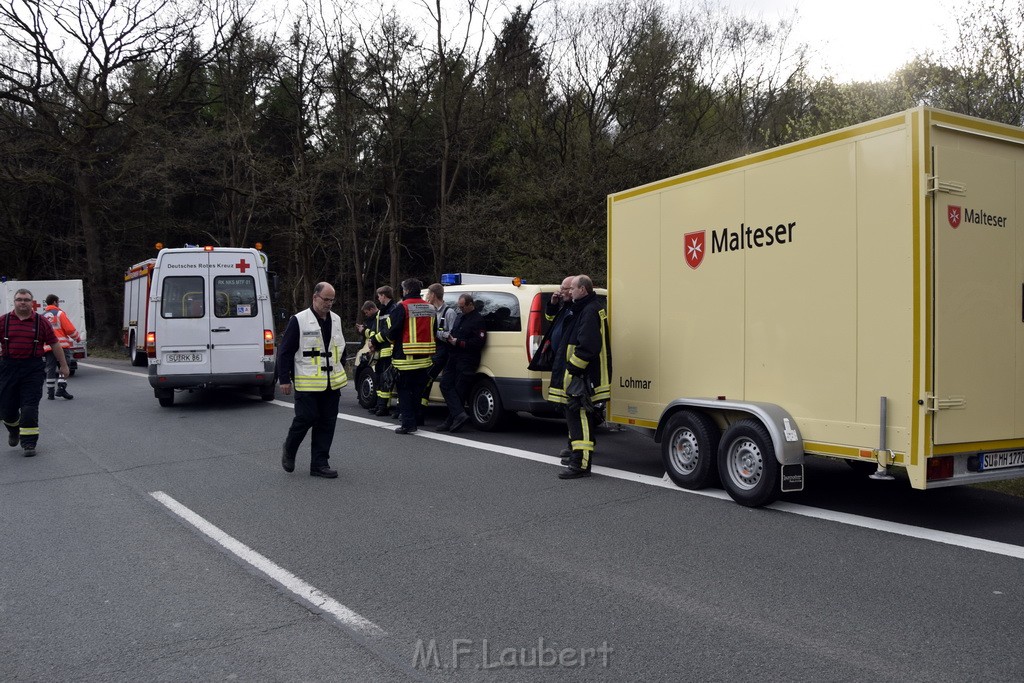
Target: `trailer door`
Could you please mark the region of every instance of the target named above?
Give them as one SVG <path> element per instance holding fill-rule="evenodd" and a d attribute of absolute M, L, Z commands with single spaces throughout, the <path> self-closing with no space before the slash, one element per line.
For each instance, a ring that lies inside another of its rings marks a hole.
<path fill-rule="evenodd" d="M 1015 145 L 974 138 L 961 132 L 953 145 L 933 147 L 934 168 L 940 185 L 934 199 L 934 393 L 937 400 L 933 437 L 936 444 L 964 443 L 1024 437 L 1024 400 L 1021 378 L 1024 367 L 1024 311 L 1022 307 L 1024 234 L 1015 198 L 1024 196 L 1021 185 L 1024 174 L 1024 151 Z"/>

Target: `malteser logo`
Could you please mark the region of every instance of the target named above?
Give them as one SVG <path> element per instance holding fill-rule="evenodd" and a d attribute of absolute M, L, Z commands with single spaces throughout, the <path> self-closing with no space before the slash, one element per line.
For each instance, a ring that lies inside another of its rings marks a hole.
<path fill-rule="evenodd" d="M 1008 217 L 989 213 L 983 209 L 975 209 L 968 207 L 949 205 L 947 211 L 947 218 L 951 228 L 956 229 L 962 224 L 970 224 L 984 227 L 999 228 L 1004 228 L 1008 227 Z"/>
<path fill-rule="evenodd" d="M 706 240 L 706 230 L 695 231 L 684 234 L 684 260 L 691 269 L 697 269 L 702 263 L 709 247 L 712 254 L 723 253 L 788 244 L 793 241 L 796 221 L 780 223 L 761 228 L 755 228 L 741 223 L 738 230 L 723 228 L 711 231 L 711 240 L 709 245 Z"/>
<path fill-rule="evenodd" d="M 960 206 L 949 205 L 947 215 L 950 226 L 955 229 L 959 227 L 961 221 L 962 213 Z"/>
<path fill-rule="evenodd" d="M 699 267 L 704 257 L 705 251 L 705 232 L 704 230 L 684 234 L 684 255 L 687 265 L 693 269 Z"/>

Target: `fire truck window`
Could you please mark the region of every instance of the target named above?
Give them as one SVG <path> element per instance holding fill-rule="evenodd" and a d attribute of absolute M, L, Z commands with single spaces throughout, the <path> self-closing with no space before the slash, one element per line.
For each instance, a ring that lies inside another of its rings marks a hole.
<path fill-rule="evenodd" d="M 168 277 L 163 280 L 161 296 L 161 315 L 165 318 L 201 318 L 205 316 L 205 281 L 203 277 L 187 276 Z"/>
<path fill-rule="evenodd" d="M 252 276 L 222 276 L 214 278 L 214 296 L 215 316 L 219 318 L 230 318 L 253 317 L 257 316 L 257 304 L 255 280 Z"/>

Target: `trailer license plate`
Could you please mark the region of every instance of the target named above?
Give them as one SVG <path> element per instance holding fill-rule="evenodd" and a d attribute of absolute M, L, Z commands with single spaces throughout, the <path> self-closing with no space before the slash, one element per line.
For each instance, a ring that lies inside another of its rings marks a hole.
<path fill-rule="evenodd" d="M 166 361 L 170 363 L 199 363 L 203 362 L 203 353 L 170 353 L 166 355 Z"/>
<path fill-rule="evenodd" d="M 995 469 L 1024 466 L 1024 450 L 990 453 L 985 453 L 983 470 Z"/>

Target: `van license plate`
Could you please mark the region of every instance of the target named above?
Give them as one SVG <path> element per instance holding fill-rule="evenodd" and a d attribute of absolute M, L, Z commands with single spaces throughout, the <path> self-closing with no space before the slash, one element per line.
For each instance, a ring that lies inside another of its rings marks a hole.
<path fill-rule="evenodd" d="M 1024 466 L 1024 450 L 1018 450 L 1014 451 L 987 453 L 984 454 L 984 465 L 983 470 L 1007 468 Z"/>
<path fill-rule="evenodd" d="M 173 363 L 199 363 L 203 362 L 203 354 L 199 353 L 171 353 L 166 355 L 166 362 Z"/>

